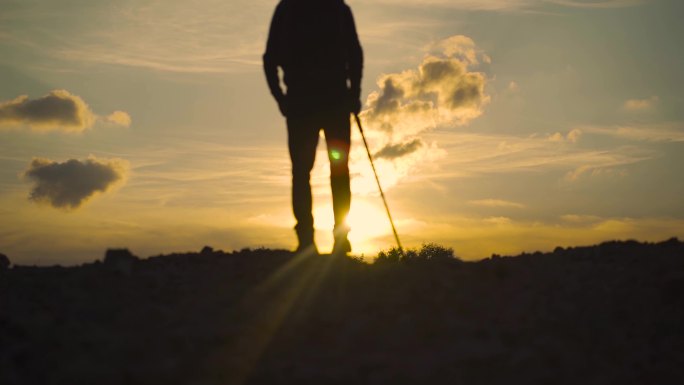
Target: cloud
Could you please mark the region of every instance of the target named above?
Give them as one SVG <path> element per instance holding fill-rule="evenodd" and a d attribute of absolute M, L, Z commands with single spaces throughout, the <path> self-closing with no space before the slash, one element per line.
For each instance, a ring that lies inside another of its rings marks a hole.
<path fill-rule="evenodd" d="M 428 134 L 425 139 L 436 140 L 450 154 L 436 165 L 437 169 L 433 172 L 425 171 L 415 181 L 442 179 L 477 177 L 484 175 L 547 171 L 562 173 L 566 182 L 577 180 L 582 175 L 605 176 L 612 172 L 618 176 L 628 166 L 651 159 L 657 154 L 654 150 L 633 145 L 613 146 L 606 148 L 583 147 L 560 142 L 551 142 L 548 137 L 539 135 L 523 136 L 438 131 Z"/>
<path fill-rule="evenodd" d="M 410 231 L 404 230 L 403 243 L 407 245 L 420 244 L 421 240 L 428 238 L 435 242 L 448 245 L 457 245 L 459 256 L 467 260 L 480 259 L 492 254 L 515 255 L 524 251 L 529 252 L 533 250 L 552 250 L 558 246 L 574 246 L 598 243 L 610 239 L 638 239 L 642 241 L 661 241 L 668 236 L 684 234 L 684 220 L 680 219 L 651 217 L 632 218 L 628 217 L 610 217 L 576 216 L 576 221 L 570 216 L 564 219 L 543 221 L 535 220 L 498 220 L 494 218 L 464 217 L 453 215 L 446 220 L 434 219 L 425 219 L 418 225 L 413 225 Z"/>
<path fill-rule="evenodd" d="M 430 48 L 430 53 L 434 55 L 444 55 L 445 57 L 458 59 L 463 62 L 470 64 L 479 64 L 480 60 L 486 63 L 491 63 L 491 58 L 488 56 L 478 51 L 474 41 L 470 38 L 463 35 L 454 35 L 434 43 Z"/>
<path fill-rule="evenodd" d="M 501 216 L 497 217 L 493 217 L 485 218 L 484 217 L 483 222 L 494 225 L 508 225 L 512 224 L 512 219 L 507 217 Z"/>
<path fill-rule="evenodd" d="M 520 87 L 518 83 L 514 81 L 511 81 L 508 86 L 507 89 L 509 92 L 514 93 L 519 91 Z"/>
<path fill-rule="evenodd" d="M 566 139 L 567 140 L 570 142 L 575 143 L 578 141 L 582 134 L 582 131 L 579 129 L 573 129 L 567 134 Z"/>
<path fill-rule="evenodd" d="M 116 183 L 124 180 L 128 167 L 128 162 L 119 159 L 101 160 L 91 157 L 85 160 L 70 159 L 62 163 L 42 158 L 34 158 L 30 164 L 28 169 L 23 175 L 35 183 L 29 196 L 30 200 L 36 202 L 45 202 L 56 208 L 76 209 L 97 192 L 105 192 Z"/>
<path fill-rule="evenodd" d="M 469 10 L 483 10 L 494 11 L 513 10 L 521 8 L 526 8 L 539 3 L 539 0 L 424 0 L 420 1 L 416 0 L 382 0 L 379 2 L 386 4 L 393 4 L 405 6 L 437 6 Z"/>
<path fill-rule="evenodd" d="M 126 127 L 130 126 L 132 120 L 129 114 L 123 111 L 118 111 L 118 110 L 105 117 L 105 120 L 110 123 Z"/>
<path fill-rule="evenodd" d="M 602 218 L 598 216 L 592 215 L 565 214 L 560 216 L 560 219 L 564 222 L 580 224 L 585 223 L 596 223 L 602 221 Z"/>
<path fill-rule="evenodd" d="M 385 4 L 392 4 L 406 6 L 436 6 L 467 10 L 482 11 L 517 11 L 538 8 L 548 4 L 553 4 L 567 7 L 584 8 L 617 8 L 634 6 L 643 4 L 646 0 L 420 0 L 380 0 Z"/>
<path fill-rule="evenodd" d="M 577 143 L 582 135 L 582 131 L 579 129 L 572 129 L 565 137 L 562 133 L 557 132 L 548 137 L 548 141 L 561 143 L 564 142 L 573 143 Z"/>
<path fill-rule="evenodd" d="M 381 91 L 372 92 L 365 103 L 368 108 L 361 113 L 371 127 L 402 135 L 413 135 L 441 124 L 460 126 L 465 125 L 482 114 L 484 106 L 491 100 L 484 90 L 487 80 L 483 72 L 469 71 L 471 66 L 490 62 L 491 58 L 479 52 L 473 40 L 466 36 L 456 35 L 438 42 L 431 47 L 430 52 L 417 68 L 381 76 L 377 83 Z"/>
<path fill-rule="evenodd" d="M 366 108 L 361 112 L 366 134 L 369 139 L 371 148 L 381 148 L 375 154 L 379 161 L 376 165 L 384 188 L 392 187 L 415 170 L 429 168 L 436 160 L 444 157 L 446 153 L 434 142 L 425 141 L 421 136 L 435 128 L 453 128 L 466 125 L 482 114 L 491 97 L 485 93 L 487 78 L 483 72 L 473 71 L 473 67 L 490 63 L 491 59 L 480 50 L 471 38 L 459 34 L 436 42 L 427 47 L 425 57 L 416 68 L 380 76 L 377 80 L 379 90 L 370 93 L 365 104 Z M 361 168 L 356 161 L 351 167 L 358 175 L 352 181 L 354 191 L 375 191 L 375 184 L 372 172 L 369 168 Z M 364 156 L 353 150 L 350 159 L 359 159 Z"/>
<path fill-rule="evenodd" d="M 388 144 L 376 153 L 374 156 L 378 159 L 384 158 L 389 160 L 399 158 L 409 154 L 413 153 L 417 150 L 424 145 L 421 139 L 414 139 L 404 143 L 392 144 Z"/>
<path fill-rule="evenodd" d="M 659 96 L 653 96 L 646 99 L 630 99 L 624 102 L 623 109 L 627 111 L 642 111 L 649 110 L 655 107 L 655 106 L 659 101 Z"/>
<path fill-rule="evenodd" d="M 522 208 L 526 207 L 522 204 L 515 202 L 497 199 L 483 199 L 481 200 L 473 200 L 468 202 L 468 204 L 476 206 L 492 208 Z"/>
<path fill-rule="evenodd" d="M 183 73 L 222 73 L 248 70 L 252 71 L 260 67 L 263 42 L 275 4 L 271 1 L 259 0 L 204 0 L 198 1 L 170 0 L 165 2 L 143 1 L 121 4 L 102 2 L 92 3 L 86 11 L 77 3 L 63 3 L 58 6 L 51 3 L 30 4 L 22 3 L 2 14 L 4 21 L 19 27 L 7 30 L 6 41 L 69 63 L 140 68 L 156 71 Z M 60 33 L 47 34 L 43 32 L 53 29 Z M 67 29 L 61 27 L 68 24 L 75 27 Z M 55 16 L 47 19 L 41 15 L 46 14 Z"/>
<path fill-rule="evenodd" d="M 62 89 L 50 91 L 47 95 L 32 100 L 26 95 L 22 95 L 12 100 L 0 103 L 0 128 L 9 127 L 25 126 L 37 131 L 48 131 L 81 132 L 91 127 L 99 119 L 118 125 L 129 126 L 132 118 L 124 111 L 116 111 L 107 117 L 101 118 L 94 114 L 82 98 Z"/>
<path fill-rule="evenodd" d="M 573 170 L 565 174 L 565 180 L 572 182 L 577 181 L 581 177 L 585 175 L 589 175 L 592 177 L 604 178 L 611 177 L 624 177 L 628 175 L 627 170 L 621 169 L 611 168 L 610 165 L 602 165 L 584 164 Z M 616 166 L 621 166 L 621 164 L 616 164 Z"/>
<path fill-rule="evenodd" d="M 69 69 L 75 64 L 110 65 L 147 69 L 154 71 L 185 73 L 217 73 L 255 71 L 260 67 L 263 43 L 275 2 L 263 0 L 205 0 L 199 1 L 169 0 L 165 1 L 113 2 L 92 2 L 85 11 L 79 2 L 18 2 L 10 9 L 3 9 L 3 23 L 14 26 L 0 33 L 4 42 L 69 63 Z M 382 0 L 369 3 L 356 17 L 365 42 L 372 36 L 389 36 L 396 42 L 404 39 L 399 35 L 409 28 L 418 33 L 417 20 L 428 28 L 435 28 L 435 17 L 425 17 L 423 12 L 410 12 L 411 8 L 436 9 L 451 19 L 450 11 L 523 12 L 545 10 L 550 4 L 564 7 L 611 8 L 637 5 L 643 2 L 632 0 L 420 0 Z M 400 16 L 408 21 L 397 20 L 397 12 L 388 11 L 388 7 L 401 7 Z M 377 24 L 378 17 L 370 12 L 393 18 Z M 59 29 L 59 34 L 45 32 Z M 66 29 L 62 25 L 71 25 L 75 27 Z M 419 31 L 432 31 L 424 28 Z M 44 15 L 57 16 L 49 18 Z"/>
<path fill-rule="evenodd" d="M 626 140 L 649 142 L 684 142 L 684 122 L 675 122 L 671 123 L 651 124 L 640 125 L 608 126 L 588 126 L 582 127 L 582 131 L 593 134 L 600 135 L 604 135 Z"/>
<path fill-rule="evenodd" d="M 589 8 L 618 8 L 636 6 L 645 3 L 645 0 L 550 0 L 550 2 L 556 4 L 570 7 Z"/>
<path fill-rule="evenodd" d="M 61 129 L 68 132 L 81 131 L 91 126 L 95 120 L 95 116 L 85 102 L 80 97 L 71 94 L 65 90 L 53 90 L 48 95 L 35 99 L 29 99 L 26 94 L 9 101 L 0 104 L 0 125 L 6 126 L 13 125 L 27 125 L 35 129 L 44 130 Z"/>

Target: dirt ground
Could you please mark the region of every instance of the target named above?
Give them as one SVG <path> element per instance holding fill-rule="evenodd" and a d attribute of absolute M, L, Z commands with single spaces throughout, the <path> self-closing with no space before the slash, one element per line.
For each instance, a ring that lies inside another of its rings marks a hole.
<path fill-rule="evenodd" d="M 199 253 L 170 255 L 139 259 L 123 251 L 111 252 L 107 260 L 74 267 L 15 267 L 0 269 L 0 384 L 442 384 L 684 384 L 684 244 L 674 239 L 662 243 L 610 242 L 595 246 L 507 257 L 494 257 L 476 262 L 431 256 L 429 251 L 416 258 L 397 260 L 389 258 L 371 265 L 349 257 L 295 255 L 286 251 L 260 249 L 226 253 L 208 248 Z"/>

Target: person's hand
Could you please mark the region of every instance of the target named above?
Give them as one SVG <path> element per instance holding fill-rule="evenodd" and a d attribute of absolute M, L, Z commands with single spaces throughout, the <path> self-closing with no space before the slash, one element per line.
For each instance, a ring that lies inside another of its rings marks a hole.
<path fill-rule="evenodd" d="M 284 117 L 287 117 L 287 108 L 286 97 L 287 96 L 283 95 L 277 99 L 278 106 L 281 113 Z"/>
<path fill-rule="evenodd" d="M 348 104 L 350 112 L 356 115 L 360 113 L 362 107 L 362 103 L 360 97 L 360 92 L 356 92 L 350 91 L 348 100 Z"/>

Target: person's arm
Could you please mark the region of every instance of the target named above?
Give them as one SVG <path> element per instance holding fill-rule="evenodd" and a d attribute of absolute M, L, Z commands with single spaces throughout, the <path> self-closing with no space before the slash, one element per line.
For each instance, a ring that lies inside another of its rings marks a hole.
<path fill-rule="evenodd" d="M 348 34 L 347 41 L 348 74 L 350 83 L 350 91 L 353 104 L 353 112 L 356 113 L 360 112 L 361 107 L 361 103 L 360 99 L 361 95 L 361 83 L 363 67 L 363 52 L 359 40 L 354 21 L 353 15 L 350 8 L 347 5 L 346 10 L 346 21 Z"/>
<path fill-rule="evenodd" d="M 263 56 L 263 66 L 269 88 L 271 93 L 278 103 L 281 112 L 285 116 L 284 105 L 284 99 L 285 97 L 280 85 L 280 81 L 278 73 L 278 66 L 282 64 L 281 52 L 282 52 L 281 42 L 282 24 L 282 3 L 276 7 L 271 23 L 265 52 Z"/>

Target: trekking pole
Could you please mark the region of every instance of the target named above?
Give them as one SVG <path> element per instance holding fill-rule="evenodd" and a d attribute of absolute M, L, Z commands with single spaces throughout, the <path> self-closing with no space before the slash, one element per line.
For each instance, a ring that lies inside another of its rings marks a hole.
<path fill-rule="evenodd" d="M 386 210 L 391 226 L 400 253 L 403 254 L 403 250 L 396 228 L 394 224 L 386 198 L 382 189 L 381 185 L 373 160 L 368 144 L 366 140 L 362 126 L 358 114 L 354 114 L 355 119 L 363 140 L 368 156 L 371 165 L 377 184 L 378 188 Z"/>

